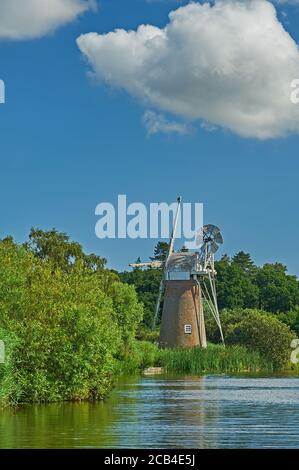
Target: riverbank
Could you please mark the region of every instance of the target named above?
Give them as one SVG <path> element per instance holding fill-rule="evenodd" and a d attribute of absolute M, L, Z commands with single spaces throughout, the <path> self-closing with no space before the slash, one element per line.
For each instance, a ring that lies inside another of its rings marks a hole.
<path fill-rule="evenodd" d="M 164 376 L 178 375 L 180 374 L 198 376 L 209 374 L 272 374 L 276 373 L 299 375 L 299 366 L 288 364 L 284 369 L 277 369 L 274 362 L 257 351 L 253 351 L 241 345 L 231 345 L 225 346 L 210 343 L 206 349 L 194 348 L 161 349 L 156 342 L 134 340 L 131 345 L 129 352 L 116 360 L 110 371 L 105 395 L 92 398 L 81 396 L 68 398 L 56 396 L 44 396 L 42 400 L 38 398 L 28 400 L 20 398 L 19 391 L 15 386 L 16 379 L 12 370 L 7 374 L 2 375 L 0 399 L 0 407 L 12 406 L 27 403 L 42 403 L 93 401 L 101 400 L 109 396 L 118 378 L 125 375 L 129 376 L 142 375 L 147 368 L 160 368 Z M 101 382 L 106 377 L 100 377 Z"/>
<path fill-rule="evenodd" d="M 252 376 L 214 375 L 193 376 L 169 374 L 165 376 L 121 376 L 109 398 L 105 401 L 29 405 L 21 406 L 16 410 L 7 409 L 0 412 L 0 448 L 69 448 L 125 448 L 129 449 L 144 448 L 206 448 L 299 448 L 299 378 L 289 377 Z"/>
<path fill-rule="evenodd" d="M 161 367 L 167 373 L 201 374 L 206 373 L 229 373 L 252 372 L 265 372 L 269 373 L 274 372 L 275 368 L 274 364 L 268 359 L 264 357 L 258 352 L 250 351 L 245 347 L 237 345 L 233 346 L 226 346 L 211 344 L 205 349 L 198 348 L 186 349 L 160 349 L 156 343 L 143 341 L 139 341 L 134 344 L 131 352 L 120 365 L 120 372 L 127 374 L 132 374 L 150 367 Z"/>

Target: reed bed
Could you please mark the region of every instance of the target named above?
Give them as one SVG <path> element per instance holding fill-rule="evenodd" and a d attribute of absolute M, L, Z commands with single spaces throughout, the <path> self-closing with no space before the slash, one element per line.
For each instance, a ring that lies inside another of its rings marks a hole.
<path fill-rule="evenodd" d="M 257 352 L 251 351 L 242 346 L 226 346 L 210 344 L 207 349 L 195 348 L 159 349 L 157 345 L 143 341 L 137 342 L 133 350 L 130 354 L 121 364 L 122 371 L 126 373 L 133 373 L 144 369 L 148 367 L 162 367 L 166 373 L 202 374 L 203 373 L 230 373 L 253 372 L 274 372 L 273 364 Z"/>
<path fill-rule="evenodd" d="M 273 365 L 264 358 L 262 358 L 258 352 L 248 351 L 245 347 L 239 346 L 231 346 L 209 345 L 207 349 L 194 348 L 190 349 L 167 349 L 159 351 L 159 365 L 163 367 L 168 372 L 179 372 L 191 374 L 206 373 L 213 372 L 217 373 L 222 372 L 230 373 L 249 372 L 258 372 L 262 371 L 273 372 Z"/>

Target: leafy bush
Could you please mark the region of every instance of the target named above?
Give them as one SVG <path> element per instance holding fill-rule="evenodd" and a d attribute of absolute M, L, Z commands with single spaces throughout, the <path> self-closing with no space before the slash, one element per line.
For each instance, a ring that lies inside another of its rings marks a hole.
<path fill-rule="evenodd" d="M 142 319 L 143 313 L 142 305 L 138 303 L 137 295 L 134 288 L 126 284 L 122 284 L 121 282 L 114 282 L 108 290 L 109 295 L 112 299 L 113 305 L 113 320 L 118 326 L 120 330 L 124 353 L 129 350 L 135 337 L 136 330 Z"/>
<path fill-rule="evenodd" d="M 133 270 L 130 272 L 124 272 L 119 274 L 121 281 L 134 286 L 138 295 L 139 301 L 143 304 L 144 308 L 144 314 L 143 323 L 151 329 L 155 312 L 155 308 L 159 287 L 160 282 L 162 277 L 162 273 L 160 269 L 155 269 L 151 268 L 143 270 L 139 268 Z M 161 307 L 162 310 L 162 304 Z"/>
<path fill-rule="evenodd" d="M 16 245 L 10 240 L 0 242 L 0 325 L 7 333 L 5 337 L 10 351 L 9 360 L 1 377 L 2 401 L 16 402 L 27 402 L 90 399 L 102 398 L 108 393 L 113 382 L 119 358 L 127 352 L 142 315 L 142 309 L 137 300 L 134 288 L 120 283 L 113 274 L 107 270 L 94 272 L 79 261 L 69 270 L 61 269 L 48 260 L 40 259 L 29 250 Z"/>
<path fill-rule="evenodd" d="M 159 358 L 160 352 L 157 344 L 151 342 L 145 341 L 135 341 L 131 351 L 124 359 L 120 365 L 121 372 L 130 373 L 135 373 L 144 369 L 148 367 L 155 366 L 159 362 Z"/>
<path fill-rule="evenodd" d="M 269 315 L 268 313 L 261 310 L 255 309 L 250 309 L 236 308 L 231 310 L 227 309 L 222 310 L 220 314 L 222 327 L 225 338 L 227 339 L 228 331 L 231 326 L 242 321 L 248 316 L 250 316 L 254 313 L 265 315 Z M 205 309 L 206 328 L 208 340 L 213 343 L 221 343 L 221 338 L 219 329 L 214 319 L 207 309 Z"/>
<path fill-rule="evenodd" d="M 0 339 L 4 342 L 5 346 L 5 362 L 0 364 L 0 406 L 6 405 L 7 403 L 14 404 L 18 402 L 21 392 L 20 386 L 18 384 L 16 378 L 17 370 L 15 369 L 14 356 L 13 358 L 15 347 L 17 346 L 18 340 L 14 334 L 10 333 L 2 328 L 0 328 Z"/>
<path fill-rule="evenodd" d="M 154 329 L 154 330 L 147 327 L 144 324 L 140 324 L 137 331 L 136 336 L 137 339 L 141 341 L 158 342 L 160 334 L 160 328 L 158 328 Z"/>
<path fill-rule="evenodd" d="M 294 336 L 288 327 L 272 315 L 263 311 L 246 309 L 238 309 L 230 311 L 224 311 L 221 317 L 224 334 L 227 344 L 241 344 L 246 346 L 252 351 L 257 351 L 266 358 L 273 363 L 275 369 L 279 369 L 283 368 L 288 364 L 290 357 L 290 344 Z M 219 338 L 216 327 L 209 320 L 209 337 L 218 342 Z"/>
<path fill-rule="evenodd" d="M 281 313 L 277 314 L 277 318 L 282 322 L 286 324 L 291 330 L 295 332 L 298 337 L 299 337 L 299 307 L 298 307 L 293 310 L 285 313 Z"/>

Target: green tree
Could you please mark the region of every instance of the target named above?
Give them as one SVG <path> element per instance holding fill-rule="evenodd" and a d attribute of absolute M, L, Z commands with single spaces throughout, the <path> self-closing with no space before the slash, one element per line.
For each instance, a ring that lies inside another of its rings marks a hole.
<path fill-rule="evenodd" d="M 266 264 L 258 270 L 256 277 L 256 283 L 259 289 L 260 301 L 260 307 L 265 310 L 272 312 L 285 312 L 294 309 L 299 303 L 299 284 L 296 276 L 287 275 L 287 268 L 278 262 L 274 264 Z"/>
<path fill-rule="evenodd" d="M 231 310 L 224 310 L 221 315 L 221 322 L 226 344 L 230 345 L 235 344 L 239 344 L 245 346 L 250 350 L 259 352 L 262 356 L 270 360 L 276 369 L 282 369 L 286 367 L 289 361 L 291 351 L 290 344 L 295 335 L 291 331 L 286 325 L 275 316 L 267 312 L 255 309 L 245 309 L 240 308 Z M 211 318 L 207 322 L 207 332 L 209 341 L 216 343 L 220 343 L 220 335 L 215 322 Z"/>
<path fill-rule="evenodd" d="M 145 269 L 135 268 L 131 272 L 126 271 L 119 274 L 119 276 L 122 282 L 127 283 L 135 287 L 138 296 L 138 300 L 142 303 L 144 308 L 143 327 L 152 328 L 153 320 L 155 313 L 155 309 L 159 288 L 160 282 L 163 276 L 162 269 L 150 268 Z M 154 256 L 149 258 L 153 261 L 165 261 L 168 251 L 168 243 L 159 241 L 154 248 Z M 163 307 L 163 301 L 161 307 L 161 312 Z M 139 257 L 137 262 L 141 261 Z"/>
<path fill-rule="evenodd" d="M 256 286 L 252 277 L 252 271 L 248 271 L 247 266 L 240 262 L 240 257 L 235 257 L 236 259 L 231 260 L 226 256 L 219 261 L 215 263 L 217 274 L 217 283 L 218 301 L 220 309 L 227 308 L 233 309 L 238 307 L 245 308 L 254 308 L 258 306 L 259 302 L 259 288 Z"/>
<path fill-rule="evenodd" d="M 155 247 L 154 252 L 154 256 L 150 258 L 153 261 L 160 261 L 164 262 L 168 253 L 169 248 L 169 244 L 168 243 L 159 241 Z"/>
<path fill-rule="evenodd" d="M 242 251 L 241 251 L 234 255 L 232 259 L 232 264 L 240 267 L 245 275 L 252 276 L 256 275 L 257 268 L 251 258 L 251 255 Z"/>
<path fill-rule="evenodd" d="M 298 337 L 299 337 L 299 307 L 298 305 L 295 309 L 288 312 L 282 313 L 277 314 L 277 318 L 288 326 L 291 330 L 295 332 Z"/>
<path fill-rule="evenodd" d="M 160 282 L 162 277 L 162 273 L 160 269 L 148 268 L 150 269 L 134 269 L 130 272 L 125 271 L 119 275 L 122 282 L 127 283 L 133 286 L 136 290 L 138 297 L 139 302 L 143 303 L 144 310 L 144 314 L 143 321 L 146 326 L 150 328 L 152 325 L 155 312 L 155 308 L 159 287 Z"/>
<path fill-rule="evenodd" d="M 103 269 L 106 263 L 105 259 L 94 254 L 86 255 L 83 251 L 82 247 L 79 243 L 71 241 L 69 236 L 66 233 L 60 232 L 54 229 L 48 231 L 32 228 L 29 235 L 29 242 L 25 243 L 25 247 L 31 250 L 36 256 L 45 261 L 50 261 L 55 266 L 67 271 L 73 268 L 79 261 L 83 262 L 84 266 L 94 272 Z"/>
<path fill-rule="evenodd" d="M 274 317 L 253 311 L 250 315 L 244 315 L 243 320 L 229 327 L 226 339 L 228 344 L 240 344 L 244 345 L 250 349 L 259 352 L 273 363 L 274 369 L 284 369 L 289 364 L 291 350 L 290 345 L 294 335 L 287 326 Z"/>
<path fill-rule="evenodd" d="M 138 303 L 137 293 L 130 285 L 119 282 L 114 282 L 108 292 L 112 299 L 113 303 L 113 319 L 117 324 L 121 333 L 122 346 L 122 350 L 124 354 L 129 352 L 135 338 L 136 331 L 143 317 L 143 308 L 141 303 Z"/>

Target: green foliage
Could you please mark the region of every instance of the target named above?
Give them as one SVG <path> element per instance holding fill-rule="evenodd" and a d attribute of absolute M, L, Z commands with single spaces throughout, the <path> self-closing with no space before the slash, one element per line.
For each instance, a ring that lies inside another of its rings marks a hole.
<path fill-rule="evenodd" d="M 237 309 L 230 311 L 224 311 L 221 318 L 225 338 L 227 344 L 239 344 L 244 345 L 251 351 L 257 351 L 264 357 L 271 361 L 275 369 L 282 369 L 287 367 L 290 357 L 291 352 L 290 345 L 294 335 L 286 325 L 269 313 L 257 310 L 245 309 Z M 219 341 L 219 335 L 212 321 L 208 321 L 207 328 L 209 339 L 213 341 Z"/>
<path fill-rule="evenodd" d="M 294 310 L 284 313 L 280 313 L 276 316 L 280 321 L 286 324 L 290 329 L 296 333 L 297 337 L 299 337 L 299 306 L 294 309 Z"/>
<path fill-rule="evenodd" d="M 132 286 L 118 282 L 114 282 L 108 291 L 113 301 L 113 319 L 118 326 L 121 333 L 121 337 L 123 345 L 123 350 L 125 351 L 129 350 L 132 343 L 135 337 L 136 331 L 143 317 L 143 308 L 141 304 L 138 304 L 138 301 L 136 292 Z"/>
<path fill-rule="evenodd" d="M 161 351 L 159 355 L 159 364 L 169 372 L 180 372 L 194 374 L 210 372 L 225 372 L 230 373 L 245 372 L 272 371 L 273 367 L 271 361 L 264 358 L 257 351 L 249 351 L 245 346 L 230 346 L 225 348 L 221 345 L 209 345 L 207 349 L 196 348 L 184 349 L 166 349 Z"/>
<path fill-rule="evenodd" d="M 190 349 L 159 350 L 157 345 L 158 331 L 148 331 L 152 324 L 156 300 L 162 273 L 160 269 L 137 269 L 119 274 L 105 268 L 105 260 L 95 255 L 86 255 L 79 244 L 71 241 L 67 235 L 53 230 L 46 232 L 32 228 L 29 242 L 20 247 L 9 237 L 0 242 L 0 337 L 6 344 L 6 363 L 0 366 L 0 404 L 44 401 L 95 399 L 104 397 L 108 393 L 119 370 L 133 372 L 151 366 L 161 366 L 171 372 L 197 373 L 208 372 L 232 372 L 270 370 L 286 367 L 290 353 L 290 342 L 294 335 L 290 329 L 299 334 L 299 299 L 297 278 L 287 274 L 285 267 L 279 264 L 268 264 L 260 268 L 256 267 L 247 253 L 240 252 L 231 259 L 225 255 L 217 264 L 219 304 L 222 309 L 222 324 L 228 347 L 224 349 L 221 345 L 210 345 L 206 350 Z M 208 340 L 216 343 L 220 340 L 215 321 L 207 316 Z M 156 247 L 153 259 L 163 261 L 169 244 L 160 242 Z M 135 342 L 136 335 L 142 341 Z M 260 310 L 267 309 L 273 314 Z"/>
<path fill-rule="evenodd" d="M 266 264 L 258 270 L 256 277 L 256 283 L 260 292 L 260 306 L 265 310 L 272 312 L 284 312 L 294 309 L 299 303 L 299 290 L 297 276 L 286 275 L 287 268 L 279 263 L 273 264 Z"/>
<path fill-rule="evenodd" d="M 220 317 L 221 317 L 221 322 L 223 333 L 226 339 L 231 325 L 235 325 L 243 320 L 247 317 L 255 313 L 264 315 L 268 315 L 268 313 L 257 309 L 250 309 L 237 308 L 233 309 L 226 309 L 222 310 Z M 221 342 L 221 338 L 220 334 L 219 329 L 213 317 L 206 315 L 206 329 L 208 340 L 209 341 L 216 344 Z"/>
<path fill-rule="evenodd" d="M 248 274 L 247 275 L 252 277 L 254 276 L 256 272 L 256 268 L 253 261 L 252 260 L 250 254 L 243 252 L 245 251 L 241 251 L 234 255 L 232 259 L 232 263 L 240 267 L 244 274 Z"/>
<path fill-rule="evenodd" d="M 137 267 L 129 272 L 126 271 L 119 274 L 119 276 L 122 282 L 127 283 L 134 286 L 138 295 L 138 299 L 143 305 L 144 311 L 143 322 L 146 327 L 151 328 L 153 324 L 153 319 L 154 319 L 156 303 L 159 289 L 160 282 L 162 278 L 162 269 L 147 268 L 143 269 Z M 165 261 L 169 247 L 168 243 L 159 241 L 156 245 L 154 251 L 154 256 L 149 259 L 153 261 Z M 163 306 L 163 301 L 160 307 L 160 312 L 162 312 Z M 141 262 L 140 258 L 139 256 L 137 263 Z"/>
<path fill-rule="evenodd" d="M 216 262 L 218 299 L 220 309 L 226 308 L 230 309 L 239 308 L 259 308 L 273 313 L 284 312 L 294 309 L 299 303 L 299 284 L 298 279 L 294 276 L 288 275 L 286 267 L 278 263 L 272 264 L 266 264 L 262 267 L 255 266 L 249 254 L 240 251 L 231 260 L 228 256 L 224 256 L 220 261 Z"/>
<path fill-rule="evenodd" d="M 2 328 L 0 328 L 0 339 L 4 342 L 5 346 L 5 362 L 2 364 L 0 364 L 0 406 L 4 406 L 9 403 L 13 405 L 17 403 L 21 394 L 21 390 L 19 385 L 16 379 L 16 375 L 18 372 L 14 366 L 15 362 L 14 357 L 14 353 L 15 349 L 18 344 L 18 338 L 13 334 Z"/>
<path fill-rule="evenodd" d="M 158 341 L 160 334 L 160 328 L 152 329 L 151 329 L 147 327 L 143 324 L 141 322 L 138 329 L 136 334 L 136 338 L 140 341 L 158 342 Z"/>
<path fill-rule="evenodd" d="M 197 374 L 217 372 L 235 373 L 242 372 L 260 372 L 258 371 L 271 372 L 273 369 L 273 364 L 267 359 L 262 357 L 259 352 L 253 351 L 249 351 L 246 347 L 237 345 L 224 348 L 222 345 L 214 345 L 210 344 L 207 349 L 195 348 L 159 349 L 157 344 L 146 342 L 136 342 L 135 347 L 130 355 L 122 365 L 122 371 L 128 373 L 134 373 L 141 371 L 147 367 L 155 366 L 162 367 L 167 372 L 176 373 Z"/>
<path fill-rule="evenodd" d="M 280 264 L 266 264 L 262 267 L 256 266 L 248 253 L 241 251 L 231 258 L 224 254 L 221 260 L 216 262 L 218 303 L 220 310 L 241 308 L 266 310 L 273 313 L 285 313 L 296 309 L 299 304 L 299 283 L 297 277 L 288 275 L 285 267 Z M 153 322 L 157 297 L 162 274 L 160 269 L 146 269 L 136 268 L 132 271 L 121 273 L 120 277 L 122 281 L 135 286 L 139 300 L 144 306 L 144 325 L 150 327 Z M 168 249 L 168 244 L 160 241 L 155 248 L 152 260 L 164 260 Z M 289 324 L 286 318 L 284 323 Z"/>
<path fill-rule="evenodd" d="M 120 278 L 122 282 L 127 283 L 135 287 L 138 296 L 138 300 L 143 304 L 144 310 L 144 324 L 149 327 L 153 326 L 152 325 L 155 311 L 155 307 L 160 283 L 162 276 L 161 270 L 157 269 L 150 268 L 144 270 L 138 269 L 134 269 L 130 272 L 120 273 Z"/>
<path fill-rule="evenodd" d="M 238 307 L 245 308 L 254 308 L 259 306 L 259 291 L 254 282 L 254 268 L 250 256 L 240 251 L 232 260 L 225 256 L 219 261 L 215 263 L 217 274 L 217 283 L 218 301 L 220 309 L 225 308 L 234 308 Z"/>
<path fill-rule="evenodd" d="M 152 342 L 144 341 L 135 341 L 130 353 L 124 359 L 120 364 L 120 371 L 124 373 L 136 373 L 141 371 L 148 367 L 156 365 L 159 361 L 159 357 L 160 351 L 157 344 Z"/>
<path fill-rule="evenodd" d="M 169 248 L 169 244 L 168 243 L 159 241 L 156 245 L 154 251 L 154 256 L 150 258 L 153 261 L 160 261 L 164 262 L 166 259 L 168 252 Z"/>
<path fill-rule="evenodd" d="M 142 306 L 138 304 L 136 294 L 133 287 L 120 283 L 117 276 L 107 270 L 91 269 L 83 260 L 77 259 L 70 269 L 58 266 L 60 262 L 40 256 L 26 247 L 18 246 L 9 239 L 0 242 L 0 326 L 9 351 L 8 361 L 1 373 L 1 402 L 27 402 L 90 399 L 102 398 L 109 392 L 117 370 L 118 358 L 127 353 L 142 316 Z"/>
<path fill-rule="evenodd" d="M 83 251 L 82 246 L 77 242 L 70 241 L 69 236 L 65 233 L 60 233 L 54 229 L 47 231 L 43 231 L 39 229 L 32 228 L 29 235 L 29 242 L 25 243 L 24 246 L 34 253 L 39 258 L 46 261 L 50 261 L 55 266 L 67 271 L 73 268 L 79 262 L 92 271 L 102 270 L 105 266 L 107 260 L 94 254 L 86 255 Z"/>

